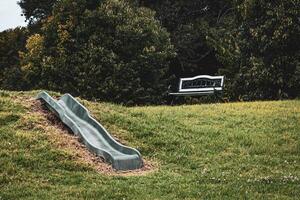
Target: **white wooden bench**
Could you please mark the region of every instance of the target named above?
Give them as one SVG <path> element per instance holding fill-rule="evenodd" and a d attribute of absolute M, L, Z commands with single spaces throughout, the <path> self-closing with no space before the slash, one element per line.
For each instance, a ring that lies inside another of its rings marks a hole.
<path fill-rule="evenodd" d="M 193 96 L 210 95 L 215 94 L 219 92 L 222 92 L 224 84 L 224 76 L 216 76 L 202 75 L 201 75 L 189 78 L 181 78 L 179 82 L 179 88 L 177 92 L 169 92 L 169 95 L 174 96 Z"/>

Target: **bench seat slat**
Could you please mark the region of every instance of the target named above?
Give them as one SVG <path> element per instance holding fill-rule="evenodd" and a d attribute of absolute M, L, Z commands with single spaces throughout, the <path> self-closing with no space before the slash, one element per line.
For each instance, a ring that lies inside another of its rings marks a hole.
<path fill-rule="evenodd" d="M 181 92 L 173 93 L 169 93 L 169 95 L 176 96 L 200 96 L 205 95 L 214 94 L 214 91 L 207 91 L 203 92 Z"/>

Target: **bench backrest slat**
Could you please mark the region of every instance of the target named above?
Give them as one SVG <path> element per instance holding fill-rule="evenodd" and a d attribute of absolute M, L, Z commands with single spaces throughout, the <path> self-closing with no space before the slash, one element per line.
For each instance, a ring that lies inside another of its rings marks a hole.
<path fill-rule="evenodd" d="M 223 87 L 224 81 L 224 76 L 214 76 L 204 75 L 201 75 L 197 76 L 189 78 L 182 78 L 180 79 L 179 88 L 179 92 L 196 92 L 215 91 L 213 90 L 221 91 Z"/>

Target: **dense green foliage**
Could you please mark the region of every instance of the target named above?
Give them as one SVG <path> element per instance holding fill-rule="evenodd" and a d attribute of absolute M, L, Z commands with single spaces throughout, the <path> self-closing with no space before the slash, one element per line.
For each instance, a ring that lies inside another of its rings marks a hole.
<path fill-rule="evenodd" d="M 201 74 L 216 75 L 225 75 L 225 97 L 230 100 L 279 99 L 300 97 L 300 64 L 299 32 L 300 0 L 263 1 L 255 0 L 166 0 L 162 1 L 146 0 L 76 0 L 49 1 L 21 0 L 19 3 L 29 23 L 29 35 L 26 52 L 23 37 L 16 37 L 19 50 L 10 44 L 10 40 L 3 45 L 1 57 L 7 57 L 4 52 L 15 52 L 15 57 L 21 60 L 23 73 L 20 72 L 18 64 L 13 67 L 9 64 L 5 65 L 6 69 L 16 70 L 16 74 L 4 72 L 4 65 L 0 69 L 0 74 L 6 74 L 1 80 L 7 83 L 5 88 L 20 89 L 10 81 L 16 79 L 25 81 L 22 85 L 22 89 L 31 88 L 46 88 L 63 92 L 69 92 L 87 97 L 128 104 L 159 104 L 165 102 L 168 84 L 172 84 L 173 88 L 177 88 L 179 78 L 193 76 Z M 16 52 L 22 51 L 19 58 Z"/>
<path fill-rule="evenodd" d="M 57 0 L 20 0 L 18 3 L 22 9 L 24 15 L 27 21 L 29 21 L 29 24 L 33 24 L 42 20 L 51 15 L 51 14 L 53 7 Z"/>
<path fill-rule="evenodd" d="M 215 55 L 214 49 L 206 39 L 216 27 L 219 27 L 224 17 L 230 8 L 230 4 L 228 1 L 200 0 L 168 0 L 162 1 L 140 0 L 140 5 L 147 6 L 157 11 L 157 17 L 170 33 L 172 43 L 175 47 L 177 54 L 177 56 L 172 63 L 172 72 L 179 78 L 186 76 L 194 76 L 200 74 L 216 74 L 220 66 L 220 64 Z"/>
<path fill-rule="evenodd" d="M 300 36 L 299 16 L 300 14 L 300 1 L 291 1 L 287 0 L 281 1 L 261 1 L 253 0 L 251 1 L 240 1 L 235 4 L 235 21 L 236 25 L 229 30 L 224 30 L 216 34 L 215 44 L 220 61 L 224 64 L 220 72 L 225 74 L 227 79 L 227 90 L 230 97 L 236 98 L 243 95 L 251 99 L 269 99 L 292 98 L 300 95 L 300 49 L 298 44 Z"/>
<path fill-rule="evenodd" d="M 292 98 L 300 94 L 299 86 L 300 52 L 299 44 L 300 33 L 299 19 L 300 11 L 300 0 L 290 1 L 289 0 L 277 1 L 240 0 L 236 1 L 207 1 L 203 0 L 189 1 L 168 0 L 162 2 L 147 0 L 139 0 L 140 4 L 148 6 L 156 10 L 158 18 L 171 34 L 172 41 L 178 54 L 172 67 L 177 67 L 173 72 L 179 77 L 201 74 L 218 74 L 226 76 L 226 96 L 232 99 L 244 98 L 249 99 L 269 99 Z"/>
<path fill-rule="evenodd" d="M 27 81 L 34 86 L 57 90 L 87 97 L 127 104 L 162 103 L 163 97 L 168 85 L 167 81 L 168 61 L 174 54 L 169 35 L 154 18 L 154 13 L 149 9 L 144 8 L 132 7 L 127 3 L 121 1 L 111 0 L 105 1 L 99 5 L 89 6 L 87 1 L 76 2 L 72 0 L 63 1 L 54 9 L 53 14 L 44 25 L 41 35 L 34 35 L 28 40 L 27 51 L 23 55 L 23 67 Z"/>
<path fill-rule="evenodd" d="M 25 28 L 18 28 L 12 29 L 6 31 L 0 32 L 0 88 L 14 90 L 23 89 L 22 75 L 20 67 L 19 51 L 24 50 L 25 45 L 27 36 L 27 32 Z"/>
<path fill-rule="evenodd" d="M 81 101 L 93 114 L 112 134 L 126 144 L 139 149 L 144 159 L 158 162 L 158 167 L 156 171 L 140 176 L 112 176 L 96 171 L 93 165 L 79 160 L 80 150 L 71 146 L 69 133 L 48 122 L 46 115 L 29 106 L 36 103 L 27 100 L 36 96 L 37 92 L 25 93 L 2 92 L 0 94 L 0 199 L 145 199 L 286 199 L 298 199 L 300 190 L 300 126 L 299 122 L 300 114 L 300 101 L 291 101 L 236 103 L 184 106 L 126 107 L 105 103 L 94 103 L 86 101 Z M 67 143 L 67 149 L 62 143 Z"/>

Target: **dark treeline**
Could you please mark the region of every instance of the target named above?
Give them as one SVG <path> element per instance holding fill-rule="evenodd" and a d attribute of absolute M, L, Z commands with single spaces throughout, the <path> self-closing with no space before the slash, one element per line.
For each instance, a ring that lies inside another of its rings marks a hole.
<path fill-rule="evenodd" d="M 225 97 L 231 100 L 281 99 L 300 97 L 300 53 L 298 44 L 300 39 L 300 0 L 284 0 L 278 1 L 260 0 L 166 0 L 162 1 L 146 0 L 46 0 L 21 0 L 19 3 L 28 22 L 28 27 L 0 32 L 0 87 L 4 89 L 36 89 L 41 88 L 80 95 L 90 99 L 96 99 L 131 105 L 138 104 L 161 104 L 166 102 L 167 89 L 170 84 L 176 86 L 179 78 L 202 74 L 217 75 L 225 75 Z"/>

